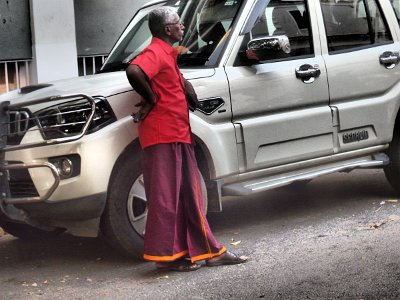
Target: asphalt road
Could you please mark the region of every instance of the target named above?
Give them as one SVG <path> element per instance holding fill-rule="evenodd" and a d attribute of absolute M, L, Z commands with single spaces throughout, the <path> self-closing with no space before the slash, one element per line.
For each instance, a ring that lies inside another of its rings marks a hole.
<path fill-rule="evenodd" d="M 0 238 L 0 299 L 224 299 L 400 299 L 400 199 L 389 186 L 381 170 L 360 170 L 349 173 L 334 174 L 316 179 L 304 187 L 289 187 L 277 189 L 252 197 L 227 199 L 224 203 L 224 213 L 209 214 L 209 220 L 217 238 L 231 250 L 252 257 L 248 263 L 236 266 L 204 267 L 197 271 L 188 273 L 171 273 L 155 271 L 153 263 L 139 262 L 123 257 L 113 251 L 101 239 L 85 239 L 65 236 L 43 243 L 27 243 L 6 235 Z"/>

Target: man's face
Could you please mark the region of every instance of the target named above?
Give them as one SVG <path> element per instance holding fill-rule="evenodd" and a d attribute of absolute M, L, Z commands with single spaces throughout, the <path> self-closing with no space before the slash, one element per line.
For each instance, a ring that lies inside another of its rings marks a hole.
<path fill-rule="evenodd" d="M 173 18 L 170 23 L 166 24 L 166 31 L 170 38 L 173 42 L 178 42 L 182 40 L 184 32 L 185 27 L 183 25 L 180 21 L 180 19 L 178 15 L 176 14 Z"/>

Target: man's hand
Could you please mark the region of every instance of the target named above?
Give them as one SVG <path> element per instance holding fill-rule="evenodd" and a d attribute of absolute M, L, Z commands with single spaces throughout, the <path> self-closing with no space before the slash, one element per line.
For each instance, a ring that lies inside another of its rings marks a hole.
<path fill-rule="evenodd" d="M 139 107 L 140 107 L 140 110 L 138 112 L 134 113 L 132 113 L 133 121 L 136 123 L 140 121 L 144 120 L 154 106 L 154 105 L 149 103 L 149 102 L 142 99 L 139 103 L 134 106 Z"/>
<path fill-rule="evenodd" d="M 148 114 L 154 106 L 156 104 L 157 100 L 156 96 L 152 90 L 148 79 L 145 73 L 136 65 L 129 65 L 126 71 L 127 77 L 131 85 L 139 95 L 143 97 L 139 103 L 134 106 L 141 107 L 137 113 L 132 113 L 132 116 L 135 123 L 145 119 Z"/>

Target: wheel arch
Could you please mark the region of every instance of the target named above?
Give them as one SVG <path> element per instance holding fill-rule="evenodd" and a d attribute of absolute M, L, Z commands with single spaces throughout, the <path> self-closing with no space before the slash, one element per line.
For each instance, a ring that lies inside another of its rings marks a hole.
<path fill-rule="evenodd" d="M 205 180 L 210 180 L 215 172 L 214 165 L 212 160 L 211 155 L 205 143 L 199 138 L 195 135 L 195 143 L 196 141 L 195 152 L 198 166 Z M 127 157 L 131 155 L 136 155 L 133 153 L 139 153 L 141 149 L 138 137 L 131 142 L 125 148 L 120 154 L 115 163 L 112 170 L 108 185 L 108 189 L 115 173 L 120 165 L 124 163 L 124 161 Z"/>
<path fill-rule="evenodd" d="M 206 184 L 207 192 L 208 211 L 215 212 L 219 212 L 222 210 L 221 197 L 221 181 L 216 181 L 212 179 L 215 177 L 215 166 L 212 157 L 211 153 L 208 148 L 205 142 L 195 135 L 195 139 L 196 145 L 195 150 L 198 166 L 202 174 Z"/>
<path fill-rule="evenodd" d="M 140 150 L 140 146 L 138 138 L 136 138 L 125 147 L 116 160 L 114 164 L 108 181 L 107 192 L 106 202 L 102 213 L 100 217 L 100 228 L 103 228 L 104 224 L 104 216 L 106 212 L 106 208 L 109 203 L 108 204 L 111 190 L 111 186 L 115 177 L 117 172 L 122 165 L 125 161 L 130 153 L 138 153 Z"/>
<path fill-rule="evenodd" d="M 108 194 L 110 190 L 110 186 L 115 175 L 115 174 L 121 165 L 129 155 L 134 155 L 134 153 L 139 153 L 140 149 L 140 145 L 139 140 L 140 139 L 136 138 L 131 142 L 130 142 L 120 154 L 117 159 L 112 169 L 108 184 L 107 193 Z"/>
<path fill-rule="evenodd" d="M 397 107 L 397 112 L 396 112 L 393 124 L 392 137 L 392 141 L 393 139 L 396 134 L 400 134 L 400 109 L 398 108 Z"/>
<path fill-rule="evenodd" d="M 215 168 L 211 154 L 206 144 L 203 140 L 198 137 L 199 136 L 194 135 L 195 141 L 196 142 L 195 151 L 198 166 L 206 184 L 207 191 L 208 211 L 221 211 L 221 199 L 219 187 L 212 179 L 215 172 Z M 139 141 L 138 137 L 126 146 L 117 159 L 113 167 L 109 181 L 108 185 L 107 194 L 109 194 L 110 190 L 110 186 L 114 177 L 116 172 L 128 157 L 133 155 L 137 155 L 141 150 Z"/>

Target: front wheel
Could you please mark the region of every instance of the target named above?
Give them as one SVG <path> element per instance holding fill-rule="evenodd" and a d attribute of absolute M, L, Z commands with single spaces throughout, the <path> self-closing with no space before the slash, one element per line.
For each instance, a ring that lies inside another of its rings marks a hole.
<path fill-rule="evenodd" d="M 140 166 L 139 155 L 132 154 L 126 157 L 116 167 L 109 189 L 109 194 L 106 207 L 102 219 L 102 231 L 109 243 L 115 248 L 126 255 L 141 258 L 143 257 L 143 241 L 147 217 L 147 199 L 145 193 L 143 177 Z M 202 187 L 204 195 L 205 207 L 207 203 L 206 189 L 203 177 L 201 176 L 202 182 Z"/>

